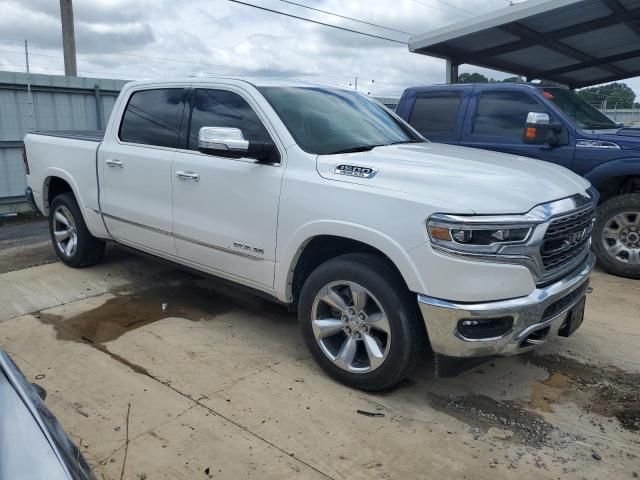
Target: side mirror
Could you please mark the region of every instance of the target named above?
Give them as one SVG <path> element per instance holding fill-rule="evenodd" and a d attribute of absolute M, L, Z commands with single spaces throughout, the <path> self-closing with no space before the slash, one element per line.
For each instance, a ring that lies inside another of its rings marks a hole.
<path fill-rule="evenodd" d="M 213 155 L 235 158 L 247 157 L 262 161 L 272 161 L 272 157 L 277 153 L 273 144 L 269 142 L 251 142 L 245 139 L 241 130 L 237 128 L 227 127 L 201 127 L 198 134 L 198 150 L 203 153 Z"/>
<path fill-rule="evenodd" d="M 560 143 L 559 135 L 562 130 L 562 126 L 558 124 L 552 124 L 549 115 L 546 113 L 534 112 L 528 112 L 524 133 L 523 141 L 528 144 L 533 144 L 542 145 L 547 144 L 552 145 L 556 145 Z"/>
<path fill-rule="evenodd" d="M 248 152 L 249 146 L 249 141 L 244 139 L 241 129 L 236 128 L 218 127 L 201 127 L 198 136 L 198 149 L 204 153 L 215 152 L 232 152 L 242 154 Z"/>

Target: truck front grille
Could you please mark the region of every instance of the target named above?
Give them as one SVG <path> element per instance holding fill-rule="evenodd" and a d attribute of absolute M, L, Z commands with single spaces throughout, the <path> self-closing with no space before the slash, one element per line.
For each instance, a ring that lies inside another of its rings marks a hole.
<path fill-rule="evenodd" d="M 543 241 L 540 248 L 540 254 L 545 270 L 544 278 L 548 278 L 583 259 L 587 254 L 590 243 L 590 238 L 595 218 L 595 204 L 589 207 L 555 218 L 548 227 Z"/>

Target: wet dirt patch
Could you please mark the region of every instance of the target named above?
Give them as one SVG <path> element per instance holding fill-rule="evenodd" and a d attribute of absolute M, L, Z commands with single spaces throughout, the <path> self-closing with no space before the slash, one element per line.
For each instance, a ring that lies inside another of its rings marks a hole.
<path fill-rule="evenodd" d="M 552 405 L 564 398 L 569 398 L 576 403 L 587 413 L 592 412 L 605 417 L 616 418 L 624 429 L 636 432 L 640 431 L 640 374 L 625 372 L 613 366 L 601 366 L 582 363 L 576 360 L 558 355 L 538 355 L 531 353 L 523 356 L 521 360 L 546 369 L 551 375 L 544 383 L 534 386 L 530 404 L 544 411 L 553 411 Z"/>
<path fill-rule="evenodd" d="M 554 405 L 561 402 L 564 398 L 568 396 L 571 383 L 570 378 L 560 373 L 552 373 L 547 380 L 533 385 L 529 405 L 533 408 L 545 412 L 550 413 L 555 412 Z"/>
<path fill-rule="evenodd" d="M 115 297 L 108 300 L 101 306 L 66 319 L 61 316 L 43 312 L 39 315 L 41 320 L 54 326 L 58 339 L 76 341 L 83 340 L 96 344 L 102 344 L 116 339 L 128 332 L 166 318 L 177 317 L 193 321 L 199 321 L 212 318 L 225 313 L 234 307 L 234 300 L 201 287 L 190 285 L 179 285 L 153 288 L 133 293 L 125 291 L 115 292 Z"/>
<path fill-rule="evenodd" d="M 270 319 L 279 318 L 283 311 L 282 307 L 258 298 L 253 298 L 243 301 L 231 294 L 227 295 L 211 288 L 200 286 L 197 281 L 158 287 L 132 292 L 126 289 L 111 291 L 115 296 L 98 307 L 67 318 L 61 315 L 42 312 L 34 316 L 42 322 L 53 326 L 57 339 L 85 343 L 102 352 L 139 374 L 152 376 L 146 368 L 110 351 L 105 344 L 129 332 L 160 320 L 175 317 L 195 322 L 211 320 L 232 310 L 243 309 L 249 314 Z"/>
<path fill-rule="evenodd" d="M 553 430 L 553 426 L 546 422 L 539 416 L 523 409 L 513 402 L 509 401 L 498 401 L 483 395 L 450 396 L 447 398 L 431 394 L 432 406 L 464 422 L 472 427 L 472 432 L 476 439 L 482 434 L 499 429 L 504 433 L 503 437 L 526 445 L 538 448 L 550 445 L 550 435 Z"/>
<path fill-rule="evenodd" d="M 59 260 L 50 242 L 46 242 L 39 244 L 9 248 L 4 250 L 0 249 L 0 274 L 6 273 L 51 263 L 58 262 Z"/>

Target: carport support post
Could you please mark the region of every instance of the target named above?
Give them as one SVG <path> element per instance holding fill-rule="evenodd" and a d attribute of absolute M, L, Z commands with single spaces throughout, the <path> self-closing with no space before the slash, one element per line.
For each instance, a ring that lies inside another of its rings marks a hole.
<path fill-rule="evenodd" d="M 455 63 L 450 59 L 446 59 L 446 83 L 449 84 L 458 83 L 458 70 L 459 64 Z"/>

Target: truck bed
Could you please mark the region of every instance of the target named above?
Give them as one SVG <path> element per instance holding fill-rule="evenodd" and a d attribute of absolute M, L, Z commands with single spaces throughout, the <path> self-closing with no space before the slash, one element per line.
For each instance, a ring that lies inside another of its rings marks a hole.
<path fill-rule="evenodd" d="M 33 131 L 34 134 L 56 137 L 96 142 L 101 142 L 104 137 L 104 131 L 88 130 L 53 130 L 51 131 Z"/>

